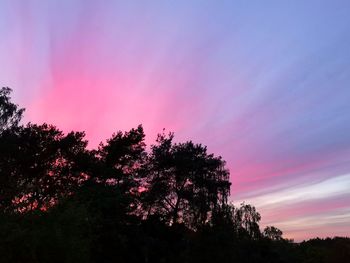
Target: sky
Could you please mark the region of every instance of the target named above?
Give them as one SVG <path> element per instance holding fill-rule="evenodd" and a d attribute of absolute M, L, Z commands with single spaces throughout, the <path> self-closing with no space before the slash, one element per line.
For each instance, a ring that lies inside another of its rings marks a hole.
<path fill-rule="evenodd" d="M 299 241 L 313 237 L 350 236 L 350 1 L 329 0 L 261 1 L 192 0 L 130 1 L 48 0 L 0 0 L 0 85 L 13 88 L 13 101 L 26 108 L 25 120 L 36 123 L 49 122 L 66 131 L 74 130 L 85 131 L 91 148 L 110 137 L 112 133 L 121 130 L 126 131 L 142 123 L 147 136 L 147 143 L 151 144 L 163 129 L 174 132 L 177 141 L 193 140 L 208 146 L 208 150 L 224 158 L 231 173 L 231 201 L 237 204 L 244 202 L 254 204 L 262 216 L 262 226 L 273 225 L 281 229 L 286 237 Z"/>

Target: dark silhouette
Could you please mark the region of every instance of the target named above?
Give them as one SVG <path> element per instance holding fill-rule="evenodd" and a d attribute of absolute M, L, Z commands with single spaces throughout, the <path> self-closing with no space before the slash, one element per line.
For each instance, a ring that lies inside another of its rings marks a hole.
<path fill-rule="evenodd" d="M 143 185 L 145 191 L 141 193 L 142 203 L 145 213 L 146 219 L 152 216 L 158 218 L 168 225 L 179 224 L 183 224 L 189 228 L 194 229 L 201 227 L 210 222 L 211 214 L 220 210 L 222 206 L 226 204 L 230 186 L 229 179 L 229 173 L 225 166 L 225 162 L 219 157 L 215 157 L 211 154 L 207 154 L 206 147 L 190 142 L 176 144 L 172 144 L 173 134 L 166 136 L 163 134 L 158 136 L 157 144 L 152 146 L 152 150 L 148 158 L 148 162 L 146 166 L 145 181 Z"/>
<path fill-rule="evenodd" d="M 5 87 L 0 89 L 0 134 L 5 130 L 7 130 L 17 126 L 22 117 L 24 110 L 25 109 L 19 109 L 17 105 L 11 102 L 10 94 L 12 90 L 7 87 Z"/>
<path fill-rule="evenodd" d="M 84 132 L 72 132 L 65 134 L 53 125 L 19 124 L 24 110 L 10 101 L 10 89 L 4 87 L 0 92 L 0 262 L 186 262 L 348 262 L 350 255 L 350 242 L 349 238 L 317 239 L 297 244 L 282 237 L 282 231 L 270 225 L 261 232 L 259 225 L 261 217 L 254 207 L 244 203 L 238 208 L 228 203 L 230 186 L 229 173 L 222 158 L 207 153 L 206 147 L 192 142 L 173 143 L 174 134 L 160 134 L 155 144 L 147 151 L 144 141 L 145 135 L 141 126 L 126 132 L 118 132 L 95 150 L 88 150 Z"/>

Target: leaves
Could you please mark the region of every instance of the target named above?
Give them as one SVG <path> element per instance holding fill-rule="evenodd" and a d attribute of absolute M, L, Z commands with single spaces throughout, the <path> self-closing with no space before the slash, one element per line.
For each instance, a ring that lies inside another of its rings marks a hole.
<path fill-rule="evenodd" d="M 19 123 L 22 117 L 24 110 L 25 109 L 20 109 L 17 105 L 11 102 L 11 99 L 10 94 L 12 91 L 9 87 L 4 87 L 0 89 L 0 135 L 6 130 L 16 127 Z"/>

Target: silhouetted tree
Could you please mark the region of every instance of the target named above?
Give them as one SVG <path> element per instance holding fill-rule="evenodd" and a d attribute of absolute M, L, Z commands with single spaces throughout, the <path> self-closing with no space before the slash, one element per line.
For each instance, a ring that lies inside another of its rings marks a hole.
<path fill-rule="evenodd" d="M 0 152 L 0 205 L 1 209 L 21 212 L 39 209 L 46 209 L 55 204 L 58 199 L 64 196 L 71 194 L 88 175 L 83 172 L 84 162 L 88 153 L 85 148 L 87 143 L 84 139 L 84 133 L 72 132 L 65 135 L 55 127 L 47 124 L 40 125 L 28 124 L 27 126 L 18 128 L 16 132 L 8 130 L 3 132 L 0 137 L 0 147 L 7 150 Z"/>
<path fill-rule="evenodd" d="M 10 129 L 17 126 L 19 123 L 22 117 L 24 110 L 25 109 L 20 108 L 15 104 L 11 102 L 11 99 L 10 94 L 12 91 L 9 87 L 4 87 L 0 89 L 0 135 L 5 130 Z"/>
<path fill-rule="evenodd" d="M 140 125 L 136 128 L 124 133 L 120 131 L 112 136 L 107 142 L 106 144 L 101 143 L 97 151 L 94 151 L 96 163 L 92 178 L 95 182 L 116 187 L 123 195 L 128 197 L 129 205 L 133 210 L 129 212 L 136 214 L 139 207 L 139 199 L 140 189 L 142 186 L 142 179 L 144 171 L 144 166 L 147 158 L 147 154 L 145 150 L 146 145 L 144 141 L 145 136 L 142 126 Z"/>
<path fill-rule="evenodd" d="M 207 150 L 204 146 L 190 142 L 172 144 L 173 134 L 166 135 L 162 134 L 158 136 L 157 145 L 153 145 L 147 172 L 147 179 L 144 193 L 144 205 L 147 215 L 157 215 L 169 224 L 183 223 L 190 227 L 196 228 L 207 223 L 210 220 L 212 211 L 219 209 L 222 205 L 226 204 L 230 186 L 229 179 L 229 172 L 225 167 L 225 163 L 220 157 L 216 157 L 212 154 L 207 154 Z"/>
<path fill-rule="evenodd" d="M 257 239 L 261 237 L 261 233 L 259 227 L 259 222 L 261 218 L 260 214 L 256 211 L 255 207 L 252 206 L 248 204 L 242 203 L 240 207 L 235 209 L 234 218 L 234 223 L 239 235 L 243 236 L 247 234 L 250 238 Z"/>
<path fill-rule="evenodd" d="M 269 239 L 274 240 L 282 240 L 283 238 L 282 239 L 283 232 L 279 229 L 273 226 L 266 226 L 263 231 L 263 236 Z"/>
<path fill-rule="evenodd" d="M 106 144 L 101 143 L 96 153 L 97 156 L 102 166 L 99 174 L 96 174 L 96 178 L 100 181 L 109 184 L 114 184 L 120 186 L 125 185 L 126 190 L 130 190 L 132 186 L 135 186 L 135 180 L 140 177 L 139 172 L 144 162 L 146 156 L 144 139 L 145 135 L 141 125 L 136 128 L 124 133 L 120 131 L 112 136 L 112 138 L 108 139 Z"/>

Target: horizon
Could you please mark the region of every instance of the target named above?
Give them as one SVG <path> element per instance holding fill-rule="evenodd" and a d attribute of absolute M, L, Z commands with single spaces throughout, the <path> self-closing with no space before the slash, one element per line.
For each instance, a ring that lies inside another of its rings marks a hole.
<path fill-rule="evenodd" d="M 179 1 L 175 2 L 155 1 L 151 3 L 118 1 L 113 2 L 79 1 L 1 1 L 0 6 L 0 32 L 3 38 L 0 48 L 0 85 L 13 88 L 13 100 L 26 110 L 23 121 L 38 123 L 46 122 L 66 131 L 85 131 L 91 147 L 95 147 L 118 130 L 126 131 L 142 123 L 145 130 L 147 144 L 153 143 L 156 136 L 164 128 L 175 133 L 176 141 L 190 140 L 208 146 L 209 152 L 223 157 L 231 174 L 231 201 L 236 204 L 244 201 L 255 206 L 262 216 L 262 225 L 273 225 L 284 231 L 284 237 L 299 241 L 316 237 L 350 236 L 350 90 L 347 86 L 350 81 L 349 18 L 350 1 L 297 1 L 290 3 L 253 1 L 249 6 L 242 1 Z"/>

